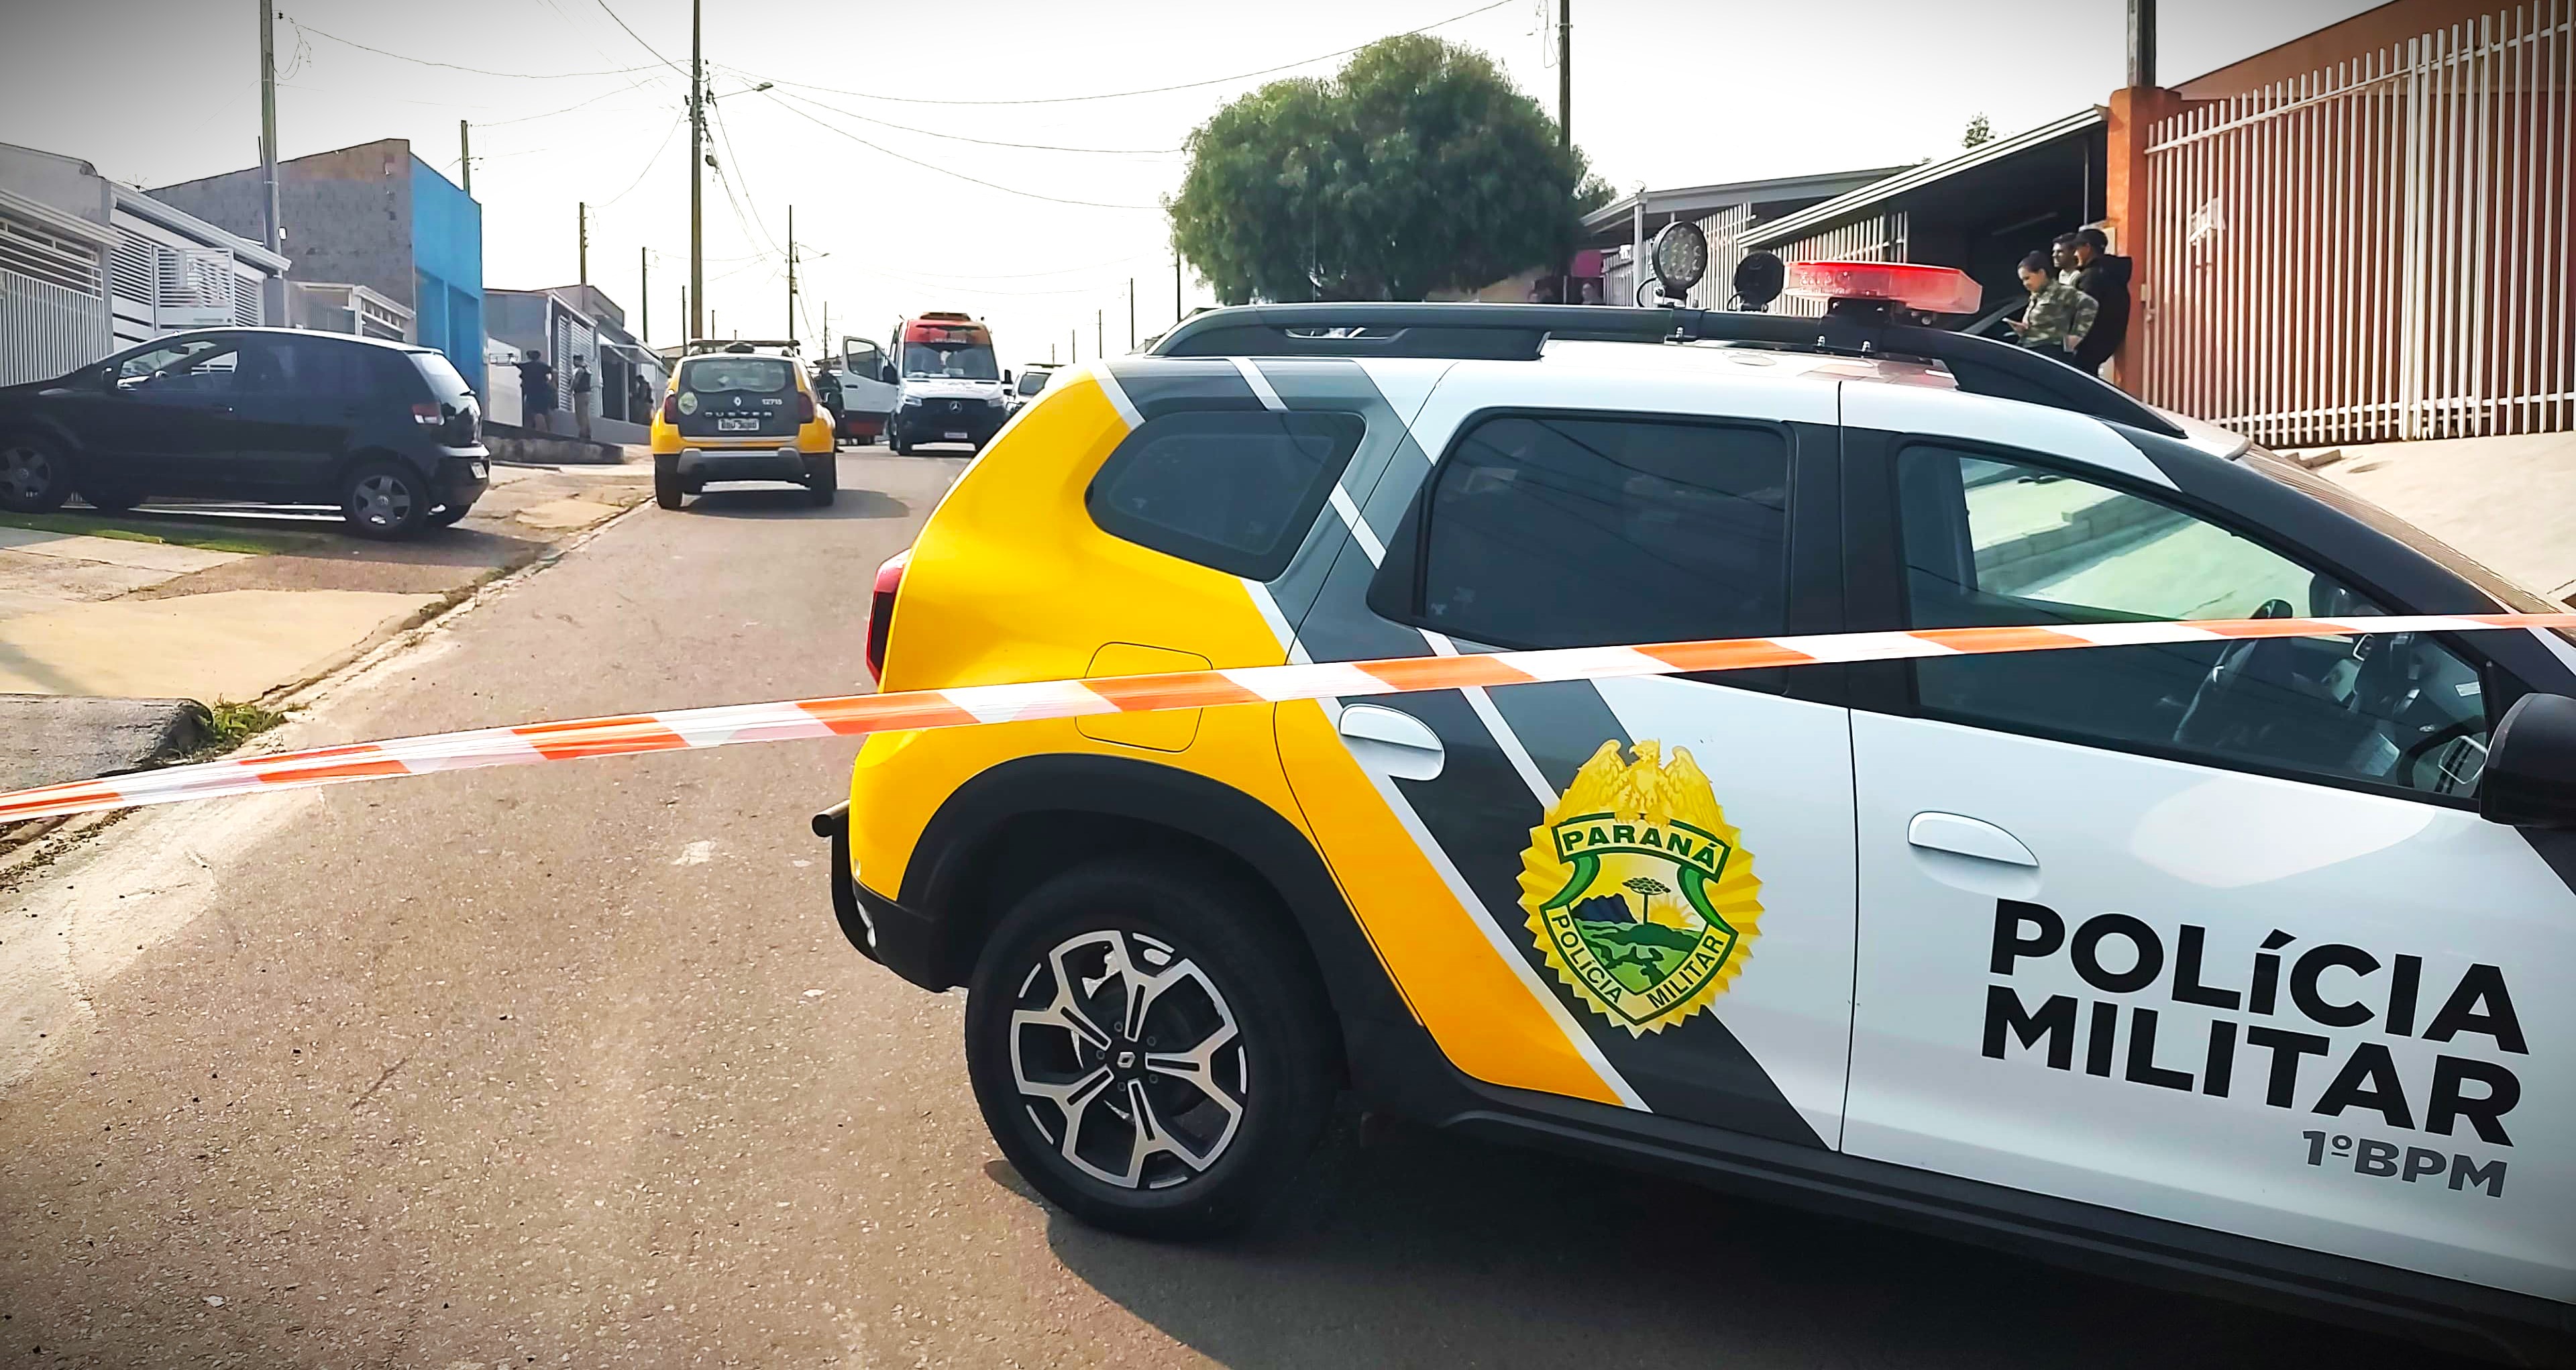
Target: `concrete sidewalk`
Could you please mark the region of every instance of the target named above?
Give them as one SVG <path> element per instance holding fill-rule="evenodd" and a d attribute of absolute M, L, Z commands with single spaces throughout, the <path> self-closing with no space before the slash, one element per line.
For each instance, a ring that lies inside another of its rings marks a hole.
<path fill-rule="evenodd" d="M 163 697 L 248 702 L 301 685 L 575 535 L 639 503 L 649 491 L 650 468 L 495 468 L 492 487 L 460 524 L 394 543 L 350 537 L 333 518 L 239 507 L 150 505 L 132 515 L 100 516 L 75 509 L 58 516 L 17 520 L 42 527 L 0 526 L 0 692 Z"/>
<path fill-rule="evenodd" d="M 2500 574 L 2547 598 L 2567 603 L 2576 593 L 2576 433 L 2548 434 L 2343 446 L 2340 457 L 2316 469 L 2317 474 L 2390 511 Z"/>

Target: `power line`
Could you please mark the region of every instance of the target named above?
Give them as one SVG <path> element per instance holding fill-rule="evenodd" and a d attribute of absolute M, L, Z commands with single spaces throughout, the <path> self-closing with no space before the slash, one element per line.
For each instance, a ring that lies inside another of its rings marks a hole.
<path fill-rule="evenodd" d="M 1157 210 L 1158 205 L 1099 202 L 1052 196 L 1009 187 L 902 154 L 830 124 L 778 99 L 774 92 L 769 92 L 770 97 L 784 110 L 851 141 L 903 162 L 1011 195 L 1052 203 L 1083 207 L 1125 210 Z"/>
<path fill-rule="evenodd" d="M 1255 71 L 1161 87 L 1086 95 L 998 100 L 957 100 L 885 95 L 761 77 L 781 85 L 858 98 L 908 104 L 952 106 L 1019 106 L 1060 104 L 1126 98 L 1195 89 L 1255 78 L 1353 54 L 1386 38 L 1382 37 L 1356 46 Z M 1409 36 L 1445 26 L 1515 3 L 1520 0 L 1495 0 L 1487 4 L 1389 37 Z"/>
<path fill-rule="evenodd" d="M 497 120 L 475 120 L 478 127 L 497 127 L 552 118 L 584 109 L 601 102 L 637 90 L 650 89 L 646 82 L 636 82 L 618 90 L 609 91 L 560 109 L 544 113 Z"/>
<path fill-rule="evenodd" d="M 751 223 L 757 225 L 761 238 L 767 242 L 773 254 L 784 255 L 784 251 L 758 215 L 756 194 L 742 175 L 742 163 L 730 139 L 729 127 L 724 121 L 720 109 L 714 101 L 708 100 L 706 107 L 725 150 L 726 164 L 719 169 L 719 182 L 725 187 L 730 201 L 735 185 L 739 184 L 743 196 L 750 199 L 752 206 L 750 215 Z M 742 213 L 742 205 L 737 201 L 735 207 L 738 218 Z"/>
<path fill-rule="evenodd" d="M 597 0 L 600 9 L 631 38 L 665 66 L 684 75 L 688 74 L 686 69 L 662 54 L 648 43 L 607 4 L 607 0 Z"/>
<path fill-rule="evenodd" d="M 1118 149 L 1035 144 L 978 138 L 903 125 L 840 109 L 805 96 L 794 96 L 800 102 L 835 115 L 887 128 L 934 138 L 994 147 L 1072 153 L 1112 155 L 1162 156 L 1176 155 L 1186 150 L 1180 147 L 1148 149 Z"/>
<path fill-rule="evenodd" d="M 641 185 L 650 173 L 687 117 L 685 111 L 675 118 L 632 182 L 615 196 L 599 204 L 600 209 L 612 206 L 625 198 Z"/>
<path fill-rule="evenodd" d="M 349 40 L 288 18 L 287 22 L 301 34 L 308 33 L 351 48 L 394 59 L 437 68 L 512 79 L 577 79 L 629 74 L 654 70 L 650 65 L 590 72 L 526 73 L 497 71 L 412 56 L 379 48 Z"/>

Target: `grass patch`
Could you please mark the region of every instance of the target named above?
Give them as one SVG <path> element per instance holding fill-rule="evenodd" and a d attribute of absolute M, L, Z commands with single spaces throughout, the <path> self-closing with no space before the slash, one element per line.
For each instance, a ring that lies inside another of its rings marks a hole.
<path fill-rule="evenodd" d="M 251 737 L 285 722 L 285 715 L 253 703 L 218 701 L 209 707 L 202 738 L 190 759 L 198 759 L 230 751 Z"/>
<path fill-rule="evenodd" d="M 251 555 L 264 555 L 309 546 L 323 539 L 287 534 L 273 534 L 172 523 L 140 528 L 96 515 L 60 513 L 0 513 L 0 526 Z"/>

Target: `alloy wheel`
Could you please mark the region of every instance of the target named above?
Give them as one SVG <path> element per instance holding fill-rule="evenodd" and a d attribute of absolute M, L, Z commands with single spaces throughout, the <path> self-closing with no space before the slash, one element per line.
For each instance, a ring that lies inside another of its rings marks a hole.
<path fill-rule="evenodd" d="M 51 455 L 38 447 L 22 443 L 0 448 L 0 491 L 19 501 L 32 501 L 41 497 L 54 484 L 55 472 Z"/>
<path fill-rule="evenodd" d="M 412 493 L 403 481 L 389 474 L 372 474 L 361 478 L 352 486 L 349 504 L 352 512 L 371 527 L 398 528 L 409 520 L 413 504 Z"/>
<path fill-rule="evenodd" d="M 1049 1146 L 1092 1179 L 1126 1189 L 1168 1189 L 1208 1170 L 1225 1154 L 1240 1130 L 1248 1098 L 1247 1059 L 1235 1014 L 1208 975 L 1169 944 L 1140 933 L 1112 929 L 1081 933 L 1060 943 L 1024 977 L 1009 1020 L 1012 1077 L 1025 1111 Z"/>

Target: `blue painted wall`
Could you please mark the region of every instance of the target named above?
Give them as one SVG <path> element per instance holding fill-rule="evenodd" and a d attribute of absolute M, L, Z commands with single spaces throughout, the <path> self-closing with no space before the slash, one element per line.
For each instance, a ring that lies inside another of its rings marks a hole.
<path fill-rule="evenodd" d="M 484 360 L 482 213 L 479 204 L 416 155 L 412 159 L 412 243 L 418 340 L 445 353 L 478 393 L 487 393 Z"/>

